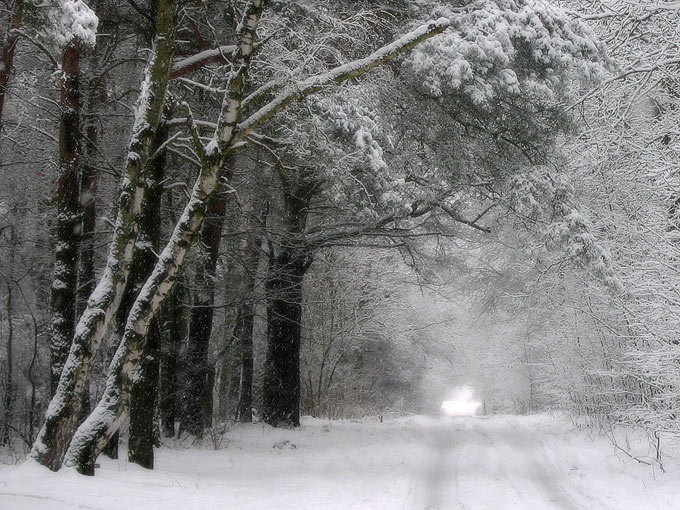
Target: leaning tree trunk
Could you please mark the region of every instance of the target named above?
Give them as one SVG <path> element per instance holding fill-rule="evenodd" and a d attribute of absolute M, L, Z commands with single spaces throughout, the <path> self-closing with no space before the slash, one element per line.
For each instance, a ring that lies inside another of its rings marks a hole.
<path fill-rule="evenodd" d="M 189 336 L 185 356 L 186 373 L 183 412 L 180 430 L 201 438 L 206 421 L 204 416 L 206 392 L 213 389 L 206 387 L 209 373 L 208 353 L 213 321 L 216 272 L 221 236 L 228 197 L 225 192 L 216 196 L 211 203 L 200 236 L 200 241 L 206 251 L 201 257 L 196 272 L 196 292 L 190 314 Z"/>
<path fill-rule="evenodd" d="M 51 368 L 50 389 L 53 396 L 69 352 L 75 329 L 78 274 L 78 256 L 80 233 L 79 205 L 80 201 L 80 176 L 79 161 L 80 139 L 80 45 L 78 39 L 73 39 L 66 47 L 63 54 L 61 81 L 61 104 L 59 150 L 59 176 L 57 182 L 56 201 L 57 205 L 55 261 L 51 297 L 50 364 Z"/>
<path fill-rule="evenodd" d="M 268 340 L 263 389 L 263 420 L 272 426 L 285 425 L 300 426 L 300 360 L 302 301 L 302 283 L 304 275 L 311 264 L 312 256 L 304 248 L 303 236 L 307 220 L 308 208 L 312 198 L 318 189 L 317 183 L 297 183 L 296 179 L 305 179 L 299 175 L 291 175 L 279 167 L 279 174 L 283 183 L 284 204 L 283 227 L 284 233 L 277 253 L 271 253 L 266 286 L 267 301 Z"/>
<path fill-rule="evenodd" d="M 23 12 L 23 0 L 14 0 L 14 3 L 10 21 L 2 43 L 2 52 L 0 64 L 0 130 L 2 127 L 4 107 L 10 77 L 14 67 L 14 59 L 19 35 L 18 34 L 21 25 Z"/>
<path fill-rule="evenodd" d="M 121 184 L 118 212 L 105 270 L 90 298 L 77 327 L 69 355 L 56 392 L 47 410 L 45 422 L 33 446 L 31 456 L 40 463 L 55 471 L 59 469 L 76 430 L 83 393 L 96 355 L 110 322 L 119 306 L 127 280 L 137 234 L 137 223 L 146 189 L 145 171 L 148 159 L 152 156 L 153 141 L 163 113 L 167 88 L 174 52 L 177 0 L 159 0 L 158 15 L 158 32 L 146 71 L 137 105 L 126 165 L 126 173 Z"/>

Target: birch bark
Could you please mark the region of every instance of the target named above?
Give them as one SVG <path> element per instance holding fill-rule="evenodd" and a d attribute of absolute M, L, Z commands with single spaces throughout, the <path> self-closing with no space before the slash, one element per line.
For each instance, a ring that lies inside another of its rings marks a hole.
<path fill-rule="evenodd" d="M 138 229 L 137 223 L 146 189 L 145 178 L 145 167 L 151 155 L 155 135 L 162 117 L 173 56 L 176 27 L 177 0 L 158 0 L 157 32 L 136 108 L 135 121 L 129 142 L 126 172 L 121 184 L 118 213 L 105 269 L 77 325 L 71 347 L 54 396 L 49 404 L 45 421 L 32 448 L 31 457 L 53 470 L 59 470 L 76 428 L 84 389 L 95 357 L 112 318 L 119 306 L 128 276 Z"/>

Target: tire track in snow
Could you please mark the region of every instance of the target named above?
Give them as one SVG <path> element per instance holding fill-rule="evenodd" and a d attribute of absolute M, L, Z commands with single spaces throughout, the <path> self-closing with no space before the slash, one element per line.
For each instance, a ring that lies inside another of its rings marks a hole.
<path fill-rule="evenodd" d="M 420 492 L 416 494 L 415 500 L 412 506 L 415 510 L 443 510 L 443 489 L 452 484 L 457 485 L 458 481 L 457 472 L 458 458 L 460 454 L 461 442 L 456 430 L 448 424 L 440 422 L 431 428 L 427 451 L 431 457 L 420 472 Z"/>
<path fill-rule="evenodd" d="M 72 502 L 66 500 L 48 496 L 43 496 L 26 494 L 7 492 L 0 492 L 0 496 L 6 496 L 16 498 L 17 501 L 28 500 L 32 499 L 44 501 L 48 501 L 60 503 L 64 504 L 64 508 L 75 508 L 87 510 L 98 510 L 97 508 L 81 504 L 75 504 Z"/>
<path fill-rule="evenodd" d="M 504 463 L 503 468 L 511 463 L 511 469 L 503 469 L 509 479 L 514 479 L 513 484 L 522 498 L 531 498 L 531 489 L 537 489 L 555 509 L 564 510 L 581 510 L 582 508 L 573 497 L 558 480 L 561 476 L 547 458 L 542 446 L 535 438 L 531 437 L 531 432 L 521 427 L 516 422 L 505 428 L 499 428 L 493 436 L 486 433 L 493 443 L 494 447 L 509 453 L 508 459 L 515 459 L 515 465 L 511 462 Z M 529 487 L 524 483 L 519 484 L 515 482 L 527 480 L 533 487 Z M 519 472 L 527 475 L 520 480 L 517 480 Z"/>
<path fill-rule="evenodd" d="M 528 510 L 589 510 L 593 507 L 584 500 L 596 501 L 573 487 L 565 473 L 561 473 L 549 459 L 540 435 L 512 420 L 487 420 L 472 418 L 462 418 L 449 421 L 441 421 L 431 426 L 427 452 L 419 476 L 420 488 L 412 508 L 419 510 L 507 510 L 511 509 Z M 598 501 L 598 510 L 606 510 L 606 505 L 600 506 Z"/>

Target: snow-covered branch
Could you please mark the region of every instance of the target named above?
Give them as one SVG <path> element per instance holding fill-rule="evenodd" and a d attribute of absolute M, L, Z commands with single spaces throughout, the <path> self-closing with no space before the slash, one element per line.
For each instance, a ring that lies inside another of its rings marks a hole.
<path fill-rule="evenodd" d="M 291 104 L 334 84 L 358 77 L 406 53 L 422 42 L 446 30 L 450 26 L 450 21 L 444 17 L 423 25 L 386 46 L 379 49 L 367 57 L 337 67 L 325 73 L 310 77 L 298 84 L 288 87 L 274 99 L 238 125 L 238 140 L 243 139 L 268 121 Z"/>
<path fill-rule="evenodd" d="M 59 44 L 65 46 L 69 44 L 73 39 L 77 39 L 81 44 L 93 47 L 96 42 L 96 36 L 99 19 L 91 8 L 82 0 L 57 0 L 60 10 L 60 14 L 56 28 L 56 37 Z"/>
<path fill-rule="evenodd" d="M 228 62 L 235 52 L 236 47 L 232 45 L 229 45 L 203 51 L 191 56 L 184 58 L 173 63 L 170 78 L 174 79 L 182 77 L 212 63 Z"/>

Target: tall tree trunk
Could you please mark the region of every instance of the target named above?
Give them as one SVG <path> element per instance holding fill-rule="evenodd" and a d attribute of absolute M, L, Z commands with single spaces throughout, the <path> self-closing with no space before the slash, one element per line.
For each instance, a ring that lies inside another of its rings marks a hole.
<path fill-rule="evenodd" d="M 8 279 L 6 283 L 6 300 L 5 304 L 7 319 L 7 341 L 6 345 L 7 363 L 4 385 L 5 394 L 4 395 L 4 410 L 3 417 L 4 421 L 3 425 L 2 434 L 0 438 L 0 445 L 10 445 L 10 430 L 11 426 L 14 391 L 13 368 L 14 361 L 13 356 L 13 282 Z"/>
<path fill-rule="evenodd" d="M 236 342 L 236 329 L 238 321 L 238 317 L 227 311 L 224 328 L 225 337 L 223 342 L 223 346 L 218 357 L 220 361 L 218 375 L 218 393 L 219 399 L 218 414 L 221 420 L 226 420 L 231 419 L 235 413 L 235 407 L 238 396 L 238 381 L 234 381 L 234 376 L 240 365 L 240 354 L 237 353 L 235 346 Z M 232 289 L 229 278 L 225 278 L 225 286 L 228 292 Z M 235 359 L 238 354 L 239 359 Z"/>
<path fill-rule="evenodd" d="M 59 174 L 56 193 L 57 215 L 55 261 L 53 281 L 51 291 L 51 311 L 52 319 L 50 335 L 51 373 L 50 384 L 51 396 L 55 393 L 61 374 L 69 352 L 75 329 L 78 273 L 78 255 L 81 225 L 79 217 L 80 181 L 79 156 L 80 146 L 80 45 L 78 39 L 73 39 L 64 50 L 62 63 L 61 86 L 61 104 L 59 150 Z"/>
<path fill-rule="evenodd" d="M 253 342 L 254 307 L 250 297 L 248 297 L 246 302 L 241 307 L 239 317 L 238 336 L 237 340 L 240 344 L 240 373 L 238 387 L 238 399 L 235 414 L 236 421 L 243 423 L 250 423 L 252 420 L 252 391 L 254 367 Z"/>
<path fill-rule="evenodd" d="M 268 340 L 263 389 L 263 420 L 274 427 L 281 424 L 296 426 L 300 425 L 300 358 L 302 303 L 302 280 L 312 261 L 312 255 L 305 250 L 302 237 L 305 229 L 309 205 L 318 188 L 316 183 L 310 184 L 296 181 L 305 179 L 298 175 L 290 175 L 280 167 L 279 172 L 283 186 L 284 200 L 283 235 L 277 253 L 271 253 L 266 287 L 267 295 Z"/>
<path fill-rule="evenodd" d="M 97 204 L 96 198 L 100 172 L 94 162 L 97 152 L 97 146 L 99 142 L 99 127 L 96 109 L 107 101 L 106 83 L 104 76 L 96 75 L 89 80 L 88 95 L 85 118 L 85 155 L 81 169 L 80 213 L 81 221 L 80 255 L 79 262 L 78 293 L 76 307 L 76 316 L 80 317 L 86 308 L 88 299 L 95 287 L 95 243 Z M 89 415 L 91 408 L 89 382 L 85 382 L 80 413 L 83 421 Z M 91 66 L 98 71 L 99 58 L 102 48 L 97 44 L 92 59 Z"/>
<path fill-rule="evenodd" d="M 180 281 L 174 288 L 162 314 L 165 320 L 167 334 L 167 340 L 161 356 L 160 379 L 160 412 L 162 432 L 165 437 L 175 437 L 175 423 L 177 419 L 179 386 L 178 381 L 180 348 L 186 336 L 187 326 L 185 306 L 186 292 L 185 286 Z"/>
<path fill-rule="evenodd" d="M 14 67 L 14 60 L 18 38 L 18 31 L 21 25 L 23 12 L 24 0 L 14 0 L 7 32 L 5 33 L 2 45 L 2 52 L 0 66 L 0 131 L 3 123 L 4 106 L 10 77 Z"/>
<path fill-rule="evenodd" d="M 207 423 L 204 415 L 206 392 L 213 389 L 206 387 L 210 368 L 208 364 L 208 349 L 212 330 L 217 261 L 228 196 L 224 193 L 217 195 L 210 205 L 200 236 L 201 243 L 206 251 L 201 258 L 197 268 L 195 285 L 197 289 L 190 315 L 189 337 L 186 352 L 186 384 L 181 430 L 200 438 Z"/>
<path fill-rule="evenodd" d="M 268 302 L 267 309 L 268 331 L 268 340 L 263 389 L 263 420 L 271 426 L 285 425 L 300 426 L 300 354 L 302 303 L 302 279 L 312 259 L 301 252 L 286 250 L 271 261 L 267 283 Z"/>
<path fill-rule="evenodd" d="M 130 419 L 128 449 L 128 460 L 151 470 L 154 464 L 153 446 L 156 442 L 154 422 L 158 390 L 160 361 L 160 326 L 158 317 L 154 317 L 150 326 L 144 351 L 137 369 L 135 385 L 131 388 L 130 401 Z M 160 243 L 162 183 L 165 173 L 165 152 L 152 160 L 148 174 L 149 186 L 140 220 L 139 242 L 137 247 L 136 262 L 134 269 L 135 297 L 155 267 Z M 168 128 L 159 129 L 156 145 L 158 151 L 168 137 Z"/>
<path fill-rule="evenodd" d="M 238 402 L 235 417 L 237 421 L 245 423 L 252 421 L 252 391 L 254 367 L 253 344 L 254 316 L 254 297 L 257 278 L 257 272 L 260 259 L 260 248 L 263 238 L 262 229 L 266 220 L 267 210 L 266 201 L 256 200 L 261 197 L 255 196 L 248 219 L 243 252 L 244 257 L 243 290 L 244 301 L 239 312 L 239 323 L 236 329 L 238 333 L 237 341 L 240 345 L 240 373 Z"/>
<path fill-rule="evenodd" d="M 127 280 L 137 234 L 137 223 L 146 189 L 145 171 L 155 137 L 163 112 L 175 44 L 177 0 L 159 0 L 158 15 L 158 31 L 146 71 L 137 105 L 126 164 L 126 173 L 121 184 L 120 198 L 113 240 L 110 247 L 105 270 L 90 298 L 77 327 L 65 369 L 62 373 L 59 385 L 46 414 L 45 422 L 33 446 L 31 456 L 39 462 L 53 470 L 59 470 L 76 430 L 83 393 L 95 357 L 110 323 L 120 303 Z"/>

